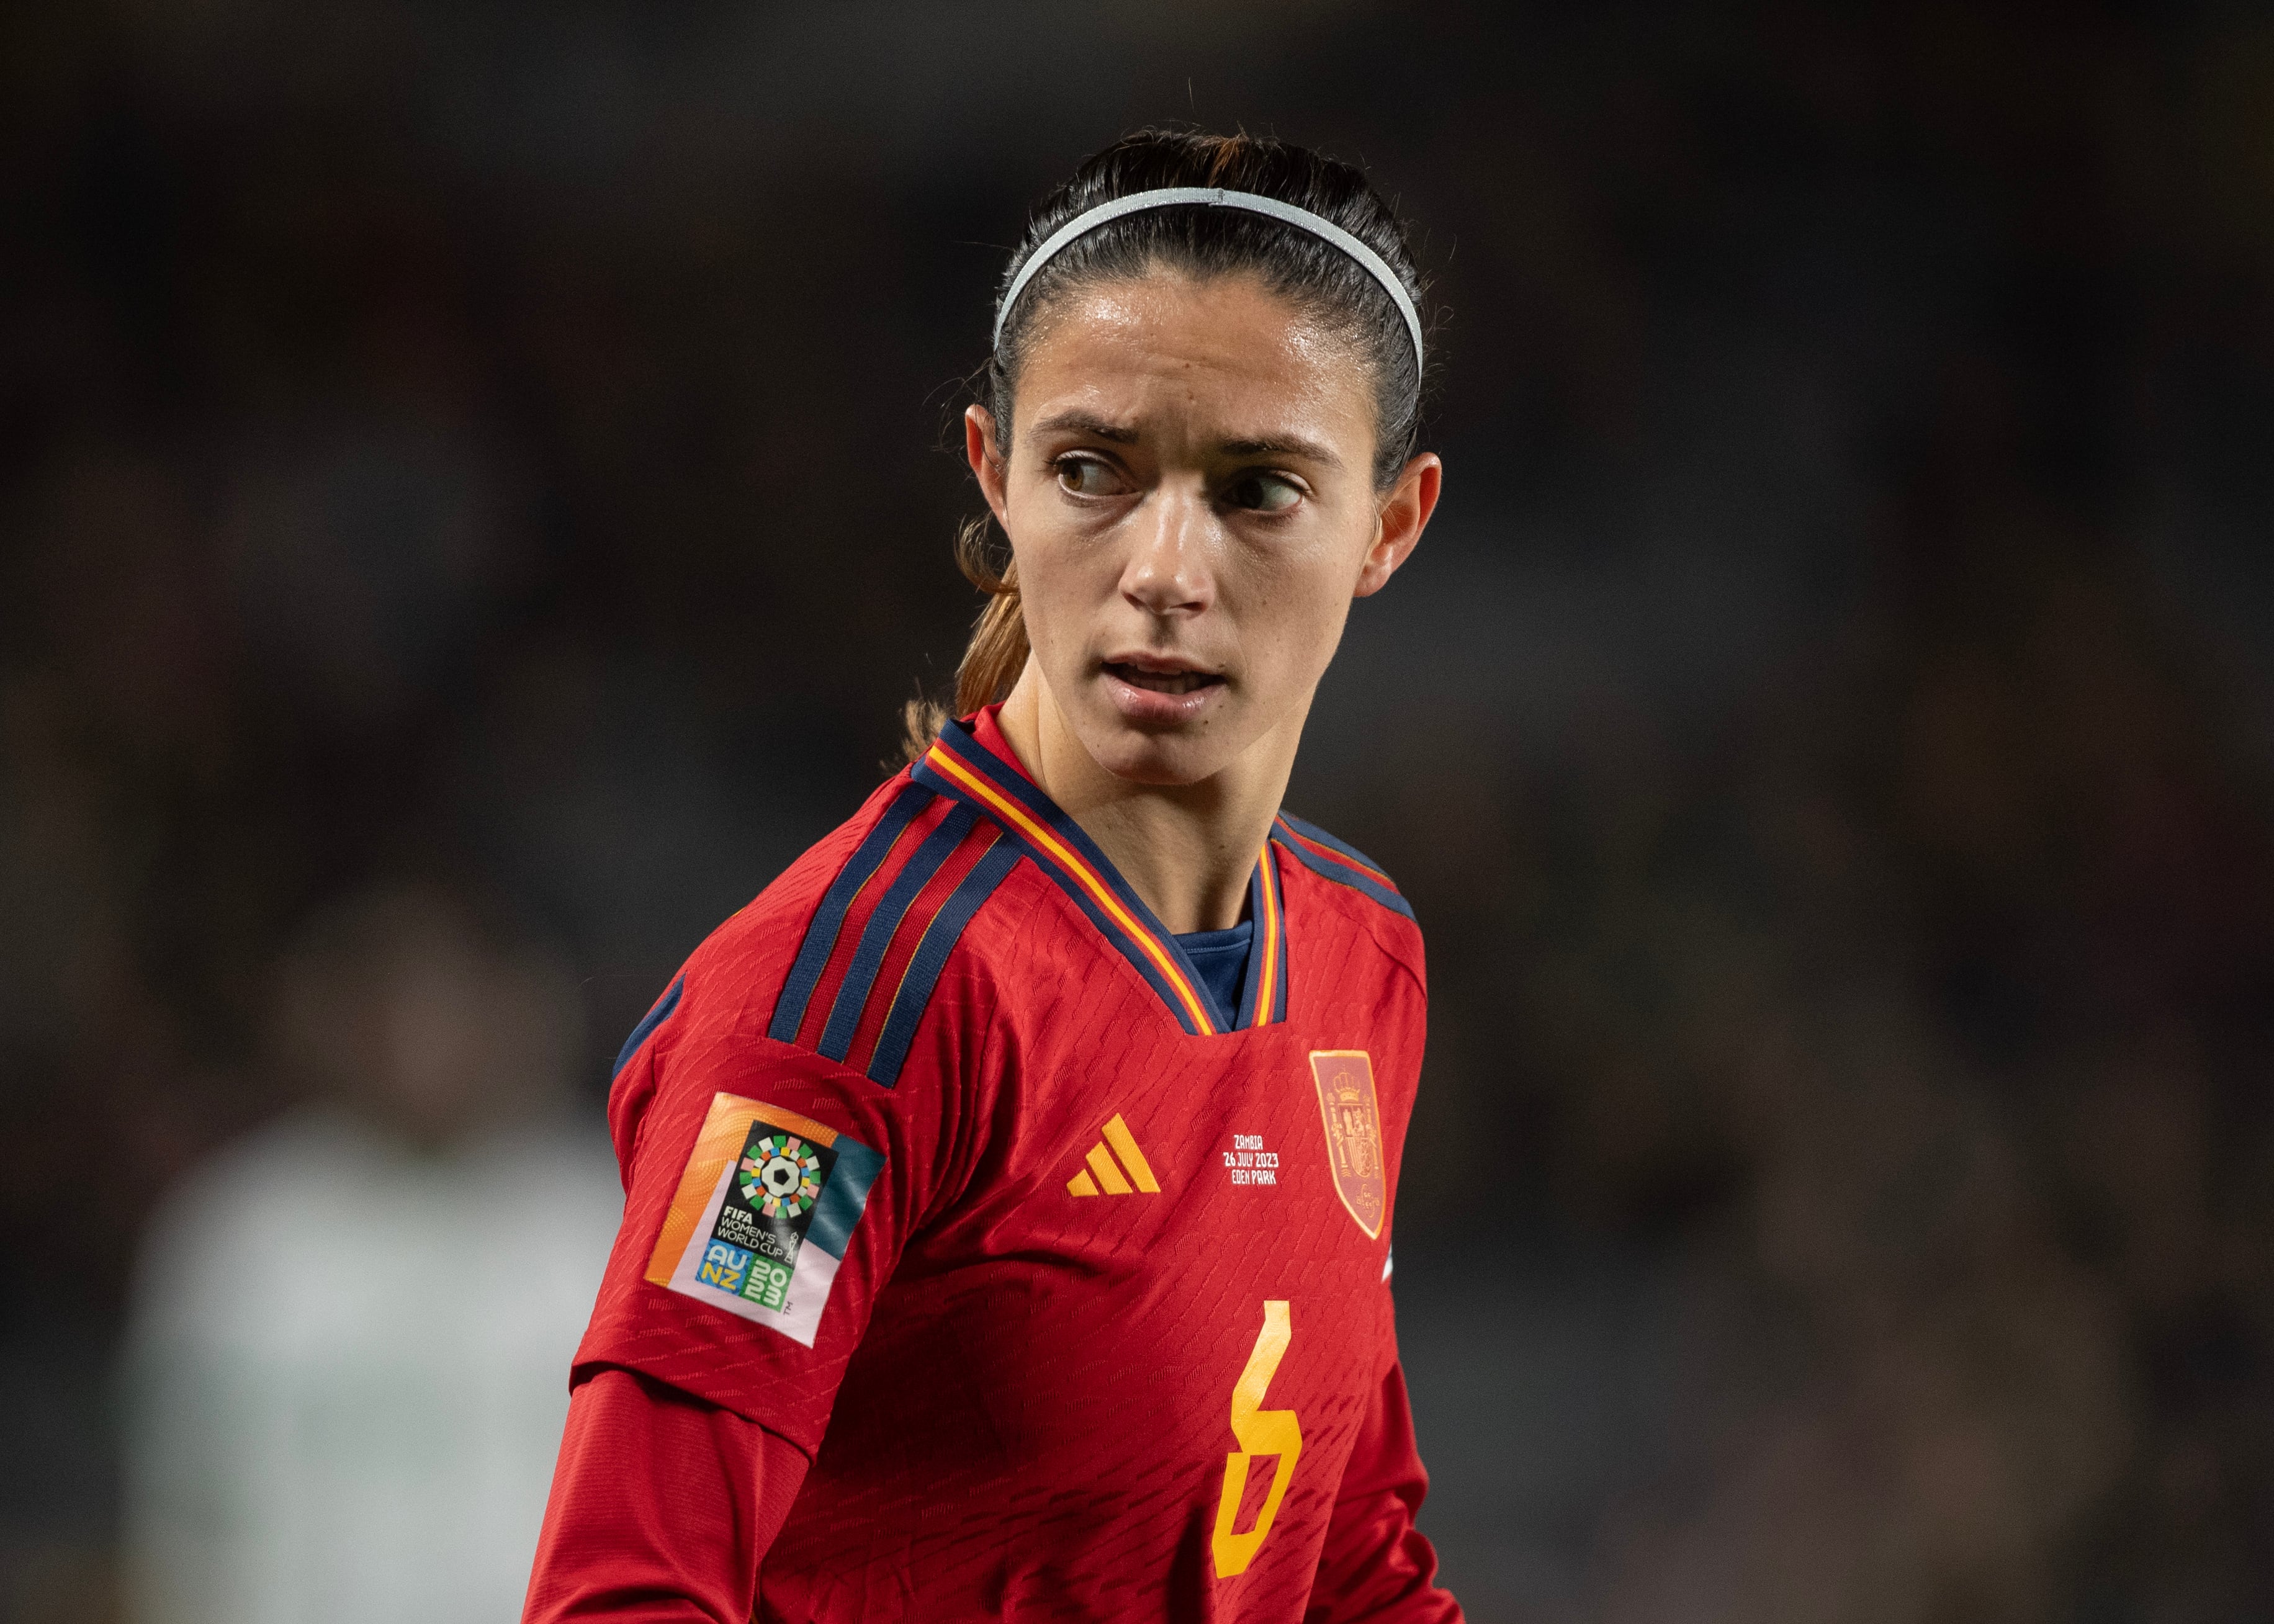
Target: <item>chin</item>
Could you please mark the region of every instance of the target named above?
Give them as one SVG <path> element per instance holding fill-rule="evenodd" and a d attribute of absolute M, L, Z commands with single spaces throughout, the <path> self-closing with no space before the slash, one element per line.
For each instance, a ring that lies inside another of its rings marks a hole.
<path fill-rule="evenodd" d="M 1083 731 L 1083 741 L 1096 763 L 1117 778 L 1152 786 L 1172 787 L 1198 784 L 1223 771 L 1239 754 L 1236 746 L 1228 745 L 1220 729 L 1195 727 L 1157 731 L 1146 729 L 1116 715 L 1096 719 Z"/>

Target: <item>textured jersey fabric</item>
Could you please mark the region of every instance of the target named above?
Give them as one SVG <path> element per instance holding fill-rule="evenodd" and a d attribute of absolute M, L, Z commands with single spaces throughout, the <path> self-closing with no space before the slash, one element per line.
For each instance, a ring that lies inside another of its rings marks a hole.
<path fill-rule="evenodd" d="M 1277 818 L 1250 884 L 1254 942 L 1236 1002 L 1216 993 L 1087 837 L 1026 778 L 987 711 L 944 737 L 698 950 L 626 1049 L 610 1101 L 628 1206 L 576 1374 L 620 1368 L 694 1396 L 789 1441 L 812 1465 L 764 1562 L 757 1616 L 782 1620 L 1457 1618 L 1412 1519 L 1424 1488 L 1397 1358 L 1388 1267 L 1390 1216 L 1421 1056 L 1426 1004 L 1420 936 L 1403 899 L 1374 864 L 1307 823 Z"/>
<path fill-rule="evenodd" d="M 787 1515 L 809 1462 L 797 1448 L 742 1417 L 630 1372 L 606 1368 L 579 1385 L 573 1397 L 523 1615 L 526 1624 L 568 1624 L 568 1620 L 636 1620 L 641 1624 L 740 1624 L 751 1617 L 759 1563 Z"/>

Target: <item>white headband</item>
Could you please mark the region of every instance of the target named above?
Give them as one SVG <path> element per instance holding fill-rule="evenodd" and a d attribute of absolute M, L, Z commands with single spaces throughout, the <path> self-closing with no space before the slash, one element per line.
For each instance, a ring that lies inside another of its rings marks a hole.
<path fill-rule="evenodd" d="M 1272 198 L 1247 192 L 1201 187 L 1171 187 L 1139 192 L 1102 203 L 1069 221 L 1035 249 L 1015 276 L 998 306 L 993 341 L 998 350 L 1005 325 L 1027 284 L 1054 257 L 1076 239 L 1113 221 L 1135 213 L 1182 205 L 1195 205 L 1242 210 L 1276 219 L 1314 235 L 1343 251 L 1378 282 L 1403 315 L 1412 342 L 1419 373 L 1424 353 L 1422 330 L 1414 304 L 1397 274 L 1374 250 L 1349 231 L 1311 212 Z"/>

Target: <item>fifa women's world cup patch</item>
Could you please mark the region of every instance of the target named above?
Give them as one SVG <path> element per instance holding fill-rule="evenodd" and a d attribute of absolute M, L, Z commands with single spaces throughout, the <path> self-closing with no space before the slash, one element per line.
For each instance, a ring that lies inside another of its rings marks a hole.
<path fill-rule="evenodd" d="M 847 1245 L 885 1159 L 880 1153 L 843 1133 L 774 1105 L 720 1093 L 715 1095 L 645 1272 L 647 1281 L 771 1327 L 809 1349 Z"/>

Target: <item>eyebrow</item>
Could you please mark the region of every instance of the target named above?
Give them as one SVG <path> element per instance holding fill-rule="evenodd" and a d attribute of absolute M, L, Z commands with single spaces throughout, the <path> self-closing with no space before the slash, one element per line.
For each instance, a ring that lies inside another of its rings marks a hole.
<path fill-rule="evenodd" d="M 1082 432 L 1118 444 L 1135 444 L 1141 437 L 1134 427 L 1116 424 L 1081 410 L 1068 410 L 1055 414 L 1038 422 L 1035 426 L 1035 432 L 1055 432 L 1070 431 Z"/>
<path fill-rule="evenodd" d="M 1317 442 L 1295 437 L 1270 439 L 1251 439 L 1223 442 L 1217 449 L 1225 455 L 1239 457 L 1266 455 L 1292 456 L 1314 461 L 1329 467 L 1340 467 L 1340 459 L 1329 448 Z"/>
<path fill-rule="evenodd" d="M 1234 457 L 1279 455 L 1300 457 L 1330 467 L 1340 468 L 1341 458 L 1321 443 L 1297 437 L 1242 439 L 1221 442 L 1216 448 L 1220 455 Z M 1076 410 L 1059 412 L 1043 419 L 1035 425 L 1036 432 L 1072 432 L 1086 433 L 1115 444 L 1137 444 L 1141 437 L 1138 429 Z"/>

